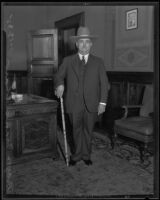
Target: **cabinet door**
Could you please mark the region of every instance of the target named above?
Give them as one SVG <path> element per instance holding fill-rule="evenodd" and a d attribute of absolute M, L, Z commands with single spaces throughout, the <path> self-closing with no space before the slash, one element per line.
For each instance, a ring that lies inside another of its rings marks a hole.
<path fill-rule="evenodd" d="M 57 29 L 44 29 L 42 30 L 30 31 L 28 35 L 28 85 L 29 93 L 38 94 L 41 93 L 39 90 L 38 92 L 33 88 L 38 88 L 39 86 L 34 85 L 37 81 L 37 79 L 41 78 L 42 85 L 44 85 L 46 80 L 50 80 L 52 83 L 54 74 L 56 72 L 58 64 L 58 54 L 57 33 Z M 39 89 L 42 90 L 42 88 Z"/>
<path fill-rule="evenodd" d="M 6 162 L 7 164 L 11 164 L 12 162 L 13 156 L 16 156 L 17 152 L 16 151 L 16 144 L 14 139 L 16 134 L 16 126 L 14 126 L 16 123 L 13 124 L 13 121 L 7 121 L 6 124 L 6 128 L 5 141 L 4 139 L 5 143 L 6 152 L 5 154 L 6 158 Z"/>
<path fill-rule="evenodd" d="M 6 162 L 8 166 L 8 164 L 19 163 L 37 158 L 48 157 L 56 158 L 58 155 L 56 144 L 57 144 L 56 129 L 57 131 L 57 121 L 56 114 L 54 113 L 48 113 L 46 114 L 41 114 L 30 116 L 30 115 L 12 120 L 8 120 L 7 122 L 6 131 L 6 139 L 5 137 L 6 142 L 5 147 L 6 145 Z"/>
<path fill-rule="evenodd" d="M 45 115 L 40 115 L 35 118 L 36 117 L 25 118 L 21 120 L 21 136 L 20 134 L 21 142 L 20 147 L 21 151 L 21 155 L 31 153 L 38 152 L 42 152 L 46 150 L 52 151 L 52 154 L 56 153 L 56 125 L 55 114 L 46 114 L 48 115 L 43 114 Z"/>

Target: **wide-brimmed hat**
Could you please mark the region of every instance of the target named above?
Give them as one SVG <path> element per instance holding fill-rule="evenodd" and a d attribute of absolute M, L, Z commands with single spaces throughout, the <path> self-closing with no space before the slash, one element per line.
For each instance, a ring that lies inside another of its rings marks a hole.
<path fill-rule="evenodd" d="M 77 34 L 76 36 L 72 36 L 70 37 L 73 41 L 77 41 L 78 39 L 87 38 L 92 39 L 93 40 L 98 38 L 98 36 L 96 35 L 91 35 L 88 27 L 84 27 L 80 26 L 78 29 Z"/>

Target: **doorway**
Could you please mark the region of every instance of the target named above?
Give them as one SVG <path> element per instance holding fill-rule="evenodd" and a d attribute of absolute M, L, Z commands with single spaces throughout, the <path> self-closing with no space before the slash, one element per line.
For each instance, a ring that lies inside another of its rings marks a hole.
<path fill-rule="evenodd" d="M 55 22 L 55 28 L 59 29 L 58 30 L 58 67 L 62 62 L 64 57 L 71 55 L 75 53 L 76 53 L 77 49 L 76 50 L 76 45 L 71 42 L 70 40 L 70 36 L 76 35 L 77 31 L 77 30 L 79 27 L 80 26 L 84 26 L 85 22 L 85 14 L 86 13 L 82 12 L 60 20 Z"/>

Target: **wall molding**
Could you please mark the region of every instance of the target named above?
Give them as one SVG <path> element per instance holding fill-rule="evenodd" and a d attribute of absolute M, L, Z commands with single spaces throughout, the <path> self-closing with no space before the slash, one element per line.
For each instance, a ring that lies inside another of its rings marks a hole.
<path fill-rule="evenodd" d="M 115 71 L 117 72 L 113 71 L 107 71 L 106 73 L 110 82 L 119 81 L 121 81 L 126 82 L 126 81 L 138 83 L 153 83 L 154 79 L 154 72 L 127 72 Z"/>

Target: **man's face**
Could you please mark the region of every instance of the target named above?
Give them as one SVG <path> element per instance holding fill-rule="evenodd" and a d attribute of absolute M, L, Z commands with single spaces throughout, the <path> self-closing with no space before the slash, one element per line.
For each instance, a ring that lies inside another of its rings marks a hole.
<path fill-rule="evenodd" d="M 78 52 L 83 55 L 85 55 L 89 53 L 92 46 L 92 41 L 88 38 L 82 38 L 84 39 L 79 39 L 76 43 L 77 49 L 78 47 Z"/>

